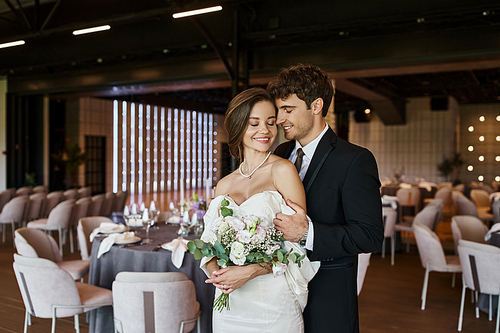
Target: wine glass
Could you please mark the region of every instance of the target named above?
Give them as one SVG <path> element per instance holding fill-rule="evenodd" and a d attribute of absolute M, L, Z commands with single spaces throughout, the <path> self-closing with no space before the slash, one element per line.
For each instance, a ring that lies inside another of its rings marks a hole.
<path fill-rule="evenodd" d="M 154 221 L 153 219 L 142 219 L 143 225 L 146 231 L 146 240 L 145 238 L 142 242 L 146 244 L 152 243 L 153 241 L 153 239 L 150 239 L 149 236 L 149 231 L 151 226 L 153 225 Z"/>

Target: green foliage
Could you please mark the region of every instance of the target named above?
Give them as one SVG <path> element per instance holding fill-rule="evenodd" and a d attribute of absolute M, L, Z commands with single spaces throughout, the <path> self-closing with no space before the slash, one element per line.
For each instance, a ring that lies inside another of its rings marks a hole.
<path fill-rule="evenodd" d="M 29 172 L 25 173 L 25 177 L 24 186 L 30 186 L 34 187 L 38 185 L 36 181 L 36 174 L 35 172 L 27 173 Z"/>

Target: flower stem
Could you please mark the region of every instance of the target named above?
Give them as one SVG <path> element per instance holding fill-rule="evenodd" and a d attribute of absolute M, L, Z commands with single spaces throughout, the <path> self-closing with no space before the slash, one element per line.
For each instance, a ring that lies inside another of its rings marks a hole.
<path fill-rule="evenodd" d="M 229 303 L 229 294 L 225 294 L 223 293 L 219 295 L 219 296 L 214 302 L 213 309 L 214 309 L 220 312 L 225 309 L 230 310 Z"/>

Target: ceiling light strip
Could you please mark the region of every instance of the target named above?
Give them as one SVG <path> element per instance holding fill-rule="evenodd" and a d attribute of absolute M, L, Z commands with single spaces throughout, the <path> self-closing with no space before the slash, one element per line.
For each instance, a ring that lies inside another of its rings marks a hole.
<path fill-rule="evenodd" d="M 203 14 L 213 12 L 222 10 L 222 6 L 215 6 L 211 7 L 200 9 L 182 12 L 177 13 L 173 14 L 173 17 L 176 18 L 181 18 L 190 16 Z"/>
<path fill-rule="evenodd" d="M 23 40 L 19 40 L 17 41 L 9 42 L 0 44 L 0 49 L 2 48 L 6 48 L 15 46 L 24 45 L 25 43 L 25 41 Z"/>
<path fill-rule="evenodd" d="M 73 31 L 73 35 L 80 35 L 85 34 L 102 31 L 108 30 L 111 28 L 110 25 L 105 25 L 101 26 L 84 29 L 78 30 Z"/>

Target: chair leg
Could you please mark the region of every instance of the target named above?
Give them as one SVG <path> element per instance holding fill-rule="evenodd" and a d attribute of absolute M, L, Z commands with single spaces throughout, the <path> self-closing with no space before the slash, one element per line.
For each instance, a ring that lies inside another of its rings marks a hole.
<path fill-rule="evenodd" d="M 77 313 L 74 317 L 74 321 L 75 329 L 77 333 L 80 333 L 79 317 L 79 316 Z"/>
<path fill-rule="evenodd" d="M 429 274 L 430 273 L 429 269 L 429 265 L 427 264 L 424 281 L 421 300 L 422 298 L 422 304 L 421 309 L 424 310 L 425 310 L 426 299 L 426 295 L 427 291 Z"/>
<path fill-rule="evenodd" d="M 393 235 L 391 237 L 391 265 L 394 266 L 395 249 L 395 236 L 393 232 Z"/>
<path fill-rule="evenodd" d="M 198 316 L 197 321 L 197 333 L 200 333 L 201 331 L 200 316 Z"/>
<path fill-rule="evenodd" d="M 56 317 L 56 309 L 57 308 L 53 307 L 52 325 L 51 333 L 55 333 Z"/>
<path fill-rule="evenodd" d="M 74 247 L 73 232 L 73 228 L 71 227 L 68 229 L 70 241 L 70 252 L 73 253 L 74 253 Z"/>
<path fill-rule="evenodd" d="M 461 331 L 462 330 L 463 318 L 464 305 L 465 301 L 466 287 L 465 283 L 463 283 L 462 293 L 460 309 L 459 317 L 458 330 L 459 331 Z"/>
<path fill-rule="evenodd" d="M 63 255 L 63 231 L 60 227 L 58 231 L 59 237 L 59 247 L 61 258 Z"/>
<path fill-rule="evenodd" d="M 490 293 L 489 298 L 489 317 L 488 315 L 489 321 L 492 321 L 492 296 Z"/>
<path fill-rule="evenodd" d="M 6 234 L 6 224 L 2 224 L 2 242 L 5 243 L 6 239 L 5 232 Z"/>
<path fill-rule="evenodd" d="M 499 329 L 500 315 L 500 295 L 499 295 L 497 307 L 497 317 L 495 333 L 499 333 Z"/>
<path fill-rule="evenodd" d="M 478 298 L 479 294 L 476 290 L 475 295 L 475 299 L 476 307 L 475 305 L 476 314 L 476 318 L 479 318 L 480 316 L 479 308 L 478 303 Z"/>
<path fill-rule="evenodd" d="M 385 246 L 386 238 L 384 237 L 382 244 L 382 249 L 381 258 L 385 258 Z"/>
<path fill-rule="evenodd" d="M 15 233 L 15 228 L 16 230 L 15 226 L 15 222 L 12 222 L 12 238 L 14 241 Z M 15 249 L 15 242 L 13 242 L 13 245 Z"/>
<path fill-rule="evenodd" d="M 24 333 L 27 333 L 27 329 L 29 320 L 29 316 L 30 316 L 28 311 L 26 308 L 25 318 L 24 329 Z"/>
<path fill-rule="evenodd" d="M 456 273 L 453 273 L 452 278 L 452 288 L 454 288 L 455 287 Z"/>

